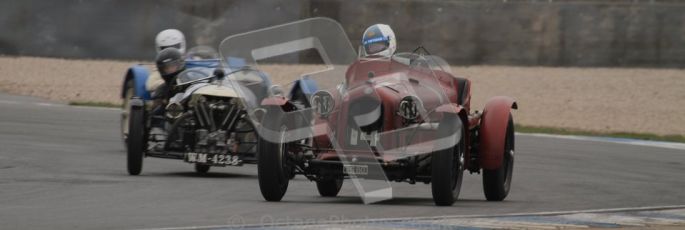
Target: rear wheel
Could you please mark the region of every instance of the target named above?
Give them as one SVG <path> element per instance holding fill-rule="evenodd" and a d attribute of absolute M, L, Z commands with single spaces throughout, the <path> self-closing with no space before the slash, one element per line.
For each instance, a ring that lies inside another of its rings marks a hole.
<path fill-rule="evenodd" d="M 211 166 L 210 165 L 196 164 L 195 165 L 195 172 L 199 173 L 200 174 L 205 174 L 209 171 Z"/>
<path fill-rule="evenodd" d="M 132 109 L 129 117 L 129 134 L 126 140 L 127 146 L 127 170 L 130 175 L 139 175 L 142 170 L 143 159 L 146 139 L 145 136 L 145 125 L 144 112 L 142 107 Z"/>
<path fill-rule="evenodd" d="M 317 188 L 320 195 L 324 197 L 336 197 L 339 192 L 341 188 L 343 183 L 343 179 L 326 179 L 324 180 L 316 181 Z"/>
<path fill-rule="evenodd" d="M 431 157 L 431 182 L 433 199 L 436 205 L 441 206 L 451 206 L 458 198 L 463 178 L 465 146 L 465 132 L 458 117 L 455 116 L 451 117 L 446 117 L 440 124 L 438 130 L 438 138 L 446 140 L 452 140 L 446 138 L 454 138 L 457 143 L 451 147 L 439 150 L 433 153 Z M 462 133 L 458 139 L 453 135 L 458 133 Z"/>
<path fill-rule="evenodd" d="M 514 155 L 514 126 L 512 117 L 510 113 L 506 132 L 503 162 L 499 169 L 491 170 L 483 170 L 483 184 L 485 196 L 488 201 L 501 201 L 505 199 L 509 192 L 511 185 L 513 171 Z"/>
<path fill-rule="evenodd" d="M 274 112 L 267 112 L 262 122 L 265 132 L 272 132 L 277 135 L 260 134 L 257 148 L 259 154 L 257 163 L 258 169 L 258 177 L 260 190 L 265 200 L 270 201 L 280 201 L 287 190 L 292 169 L 287 160 L 287 146 L 285 142 L 286 127 L 282 122 L 279 116 L 267 118 L 270 114 L 279 114 Z"/>

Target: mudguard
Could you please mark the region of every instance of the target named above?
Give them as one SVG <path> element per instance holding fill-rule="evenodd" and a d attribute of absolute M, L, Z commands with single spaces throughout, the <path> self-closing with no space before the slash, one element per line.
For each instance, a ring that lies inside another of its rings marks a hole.
<path fill-rule="evenodd" d="M 492 98 L 487 102 L 482 115 L 480 123 L 479 137 L 480 145 L 480 164 L 482 168 L 489 170 L 494 170 L 500 168 L 503 160 L 504 149 L 506 130 L 511 109 L 517 109 L 517 104 L 515 100 L 509 97 L 498 96 Z"/>
<path fill-rule="evenodd" d="M 122 99 L 125 96 L 126 86 L 129 81 L 133 81 L 134 88 L 134 92 L 135 96 L 140 98 L 144 100 L 150 100 L 151 98 L 150 93 L 146 89 L 145 85 L 149 75 L 149 70 L 141 65 L 136 65 L 130 68 L 129 68 L 126 74 L 123 84 L 121 95 Z"/>

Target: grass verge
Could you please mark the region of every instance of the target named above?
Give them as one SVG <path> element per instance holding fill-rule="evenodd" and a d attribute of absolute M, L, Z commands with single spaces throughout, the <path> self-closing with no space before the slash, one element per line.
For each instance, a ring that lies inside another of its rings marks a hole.
<path fill-rule="evenodd" d="M 681 135 L 660 135 L 648 133 L 640 133 L 618 132 L 599 132 L 580 130 L 562 128 L 546 127 L 532 126 L 520 125 L 516 124 L 515 128 L 517 132 L 526 133 L 541 133 L 548 134 L 571 135 L 589 136 L 606 137 L 625 138 L 645 140 L 659 141 L 676 142 L 685 143 L 685 136 Z"/>
<path fill-rule="evenodd" d="M 82 106 L 99 107 L 116 108 L 120 108 L 121 106 L 121 104 L 117 103 L 103 102 L 85 101 L 72 101 L 67 104 L 74 106 Z"/>

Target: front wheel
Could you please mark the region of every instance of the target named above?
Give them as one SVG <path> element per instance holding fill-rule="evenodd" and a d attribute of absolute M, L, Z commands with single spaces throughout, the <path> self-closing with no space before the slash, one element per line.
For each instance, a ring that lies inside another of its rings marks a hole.
<path fill-rule="evenodd" d="M 512 117 L 510 113 L 506 133 L 503 160 L 502 164 L 499 169 L 489 170 L 483 170 L 483 185 L 485 196 L 488 201 L 501 201 L 505 199 L 509 192 L 511 185 L 513 171 L 514 155 L 514 126 Z"/>
<path fill-rule="evenodd" d="M 211 166 L 209 165 L 199 164 L 195 164 L 195 172 L 201 174 L 205 174 L 209 172 Z"/>
<path fill-rule="evenodd" d="M 273 117 L 266 119 L 266 115 L 262 122 L 265 132 L 274 133 L 276 135 L 260 134 L 258 142 L 257 151 L 259 155 L 257 164 L 258 168 L 258 177 L 260 190 L 265 200 L 270 201 L 280 201 L 287 191 L 291 172 L 291 168 L 287 160 L 287 146 L 285 141 L 286 127 L 281 121 L 279 117 Z"/>
<path fill-rule="evenodd" d="M 130 109 L 129 120 L 129 134 L 126 140 L 127 146 L 127 170 L 130 175 L 137 175 L 141 174 L 143 161 L 146 138 L 145 137 L 145 123 L 144 112 L 142 107 Z"/>
<path fill-rule="evenodd" d="M 316 183 L 317 189 L 320 195 L 324 197 L 333 197 L 337 196 L 341 188 L 343 183 L 343 179 L 325 179 L 327 180 L 322 180 L 316 181 Z"/>
<path fill-rule="evenodd" d="M 439 145 L 437 151 L 431 154 L 431 182 L 433 199 L 436 205 L 441 206 L 451 206 L 458 198 L 463 178 L 465 146 L 465 132 L 460 120 L 457 116 L 452 117 L 446 117 L 440 124 L 438 128 L 438 138 L 437 143 L 448 143 L 449 145 L 445 146 Z"/>

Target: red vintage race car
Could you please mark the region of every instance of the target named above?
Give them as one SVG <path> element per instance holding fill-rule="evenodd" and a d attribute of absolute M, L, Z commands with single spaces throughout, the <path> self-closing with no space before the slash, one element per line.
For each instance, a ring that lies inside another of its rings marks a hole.
<path fill-rule="evenodd" d="M 489 100 L 482 112 L 470 111 L 470 80 L 453 76 L 446 62 L 421 48 L 409 53 L 401 53 L 388 57 L 358 58 L 341 26 L 331 19 L 314 18 L 233 36 L 221 42 L 222 56 L 245 59 L 248 65 L 257 66 L 257 62 L 304 50 L 315 50 L 324 61 L 324 69 L 306 75 L 289 86 L 291 92 L 284 96 L 285 90 L 273 86 L 258 108 L 248 108 L 259 133 L 257 149 L 259 155 L 258 174 L 261 193 L 267 201 L 280 201 L 286 192 L 290 179 L 298 174 L 316 182 L 319 193 L 323 196 L 337 196 L 345 179 L 350 179 L 366 203 L 392 198 L 391 182 L 430 183 L 435 205 L 451 205 L 457 200 L 463 178 L 463 171 L 482 172 L 485 195 L 488 200 L 503 200 L 508 194 L 511 183 L 514 158 L 514 128 L 511 110 L 517 108 L 516 102 L 508 97 L 495 97 Z"/>
<path fill-rule="evenodd" d="M 511 184 L 514 156 L 514 126 L 510 110 L 517 107 L 516 102 L 509 97 L 495 97 L 488 102 L 483 112 L 470 112 L 470 80 L 454 77 L 449 71 L 449 67 L 437 57 L 415 53 L 405 53 L 386 58 L 361 59 L 349 67 L 345 79 L 335 90 L 320 90 L 310 97 L 310 104 L 315 113 L 290 117 L 268 116 L 275 108 L 266 112 L 262 125 L 273 130 L 282 127 L 282 136 L 290 131 L 287 124 L 308 123 L 307 116 L 314 120 L 310 138 L 292 142 L 282 142 L 263 139 L 258 144 L 260 155 L 259 170 L 260 190 L 267 201 L 278 201 L 284 196 L 291 174 L 302 174 L 316 183 L 321 196 L 336 196 L 345 178 L 372 180 L 382 180 L 414 183 L 418 181 L 431 184 L 433 198 L 436 205 L 451 205 L 458 197 L 464 170 L 483 173 L 483 183 L 486 199 L 502 201 L 507 195 Z M 372 190 L 381 191 L 378 185 L 366 185 Z M 360 192 L 373 195 L 372 191 L 362 188 Z"/>

